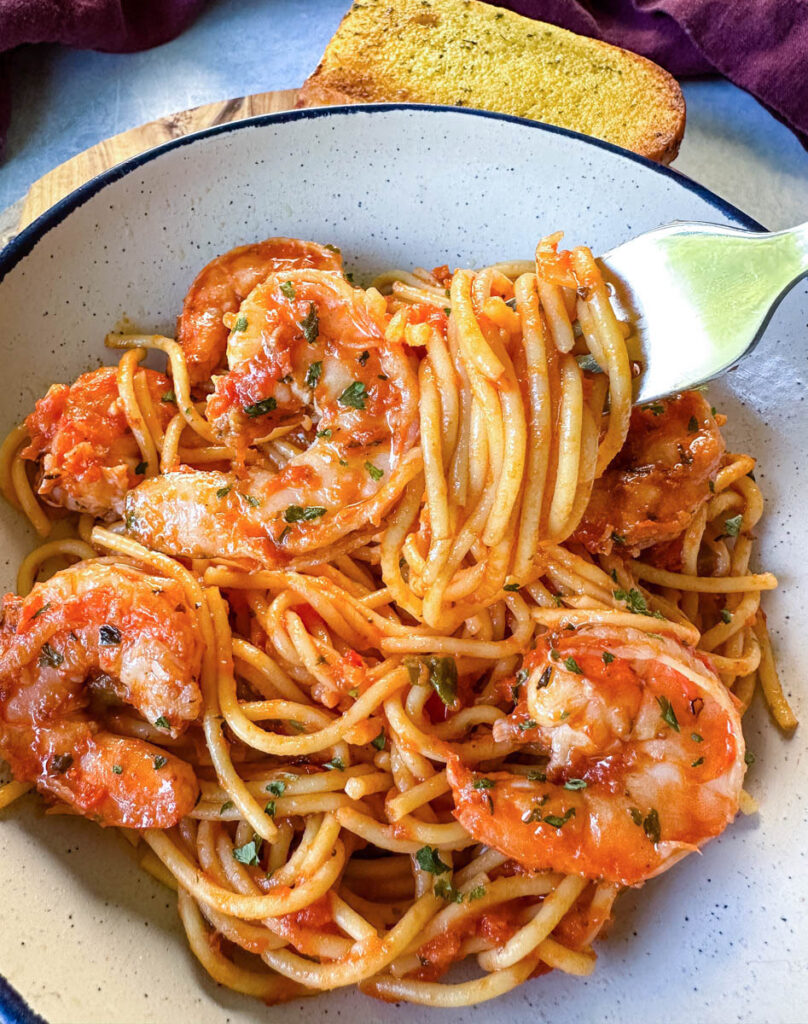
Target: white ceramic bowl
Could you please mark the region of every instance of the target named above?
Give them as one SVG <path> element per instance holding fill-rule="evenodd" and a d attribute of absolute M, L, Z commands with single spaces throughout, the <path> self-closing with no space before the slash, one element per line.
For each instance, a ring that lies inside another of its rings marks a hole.
<path fill-rule="evenodd" d="M 16 424 L 52 382 L 68 380 L 109 357 L 102 345 L 104 333 L 125 318 L 141 329 L 170 331 L 191 278 L 212 256 L 238 244 L 282 233 L 338 244 L 352 269 L 364 273 L 391 266 L 478 265 L 513 257 L 530 258 L 539 235 L 562 227 L 571 243 L 588 242 L 596 253 L 675 218 L 755 225 L 749 218 L 687 179 L 609 145 L 546 126 L 473 111 L 405 106 L 298 111 L 228 125 L 162 146 L 97 178 L 40 218 L 0 254 L 0 348 L 4 370 L 0 430 Z M 389 1006 L 346 991 L 270 1010 L 211 983 L 187 950 L 171 894 L 137 868 L 124 840 L 83 820 L 43 816 L 40 801 L 30 795 L 1 816 L 0 971 L 50 1024 L 65 1022 L 319 1022 L 323 1017 L 413 1024 L 431 1019 L 446 1021 L 661 1022 L 796 1021 L 808 1013 L 806 736 L 783 740 L 757 706 L 745 721 L 749 747 L 758 755 L 747 786 L 763 802 L 760 816 L 738 821 L 719 840 L 640 890 L 620 897 L 613 933 L 600 944 L 597 973 L 583 981 L 556 974 L 533 981 L 491 1005 L 455 1013 Z M 808 573 L 798 546 L 808 505 L 804 452 L 808 423 L 805 389 L 808 295 L 800 287 L 782 303 L 752 360 L 712 389 L 713 402 L 729 416 L 729 446 L 756 454 L 768 508 L 760 533 L 759 562 L 779 575 L 782 588 L 766 602 L 786 689 L 804 710 Z M 0 585 L 13 590 L 15 566 L 34 540 L 17 515 L 0 507 Z M 29 1010 L 0 986 L 8 1020 L 30 1021 Z"/>

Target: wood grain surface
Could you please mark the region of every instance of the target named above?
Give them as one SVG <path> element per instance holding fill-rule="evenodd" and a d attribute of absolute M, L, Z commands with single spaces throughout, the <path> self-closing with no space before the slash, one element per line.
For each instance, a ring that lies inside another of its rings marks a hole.
<path fill-rule="evenodd" d="M 298 89 L 263 93 L 208 104 L 170 115 L 129 130 L 105 140 L 79 154 L 50 171 L 31 186 L 25 198 L 18 228 L 24 227 L 73 190 L 98 174 L 127 159 L 165 142 L 205 128 L 257 115 L 292 109 L 295 105 Z"/>

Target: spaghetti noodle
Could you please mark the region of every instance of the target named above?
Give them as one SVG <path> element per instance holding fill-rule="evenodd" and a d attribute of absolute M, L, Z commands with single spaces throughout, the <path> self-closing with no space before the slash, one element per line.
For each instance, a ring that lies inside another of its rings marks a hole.
<path fill-rule="evenodd" d="M 90 442 L 66 411 L 86 376 L 11 432 L 0 453 L 0 486 L 44 541 L 22 564 L 0 631 L 0 746 L 16 775 L 0 792 L 5 807 L 35 784 L 65 811 L 96 815 L 105 824 L 132 825 L 142 866 L 178 894 L 179 913 L 195 957 L 220 984 L 273 1003 L 351 984 L 379 998 L 455 1008 L 491 999 L 552 968 L 580 977 L 594 970 L 593 942 L 608 922 L 619 891 L 667 868 L 754 804 L 741 788 L 745 766 L 740 720 L 758 687 L 783 731 L 797 725 L 779 683 L 760 598 L 777 580 L 750 570 L 754 531 L 763 510 L 750 456 L 724 452 L 717 415 L 692 394 L 633 411 L 629 326 L 618 321 L 589 249 L 558 253 L 556 235 L 539 244 L 535 263 L 500 264 L 480 270 L 388 272 L 366 291 L 349 286 L 334 251 L 284 238 L 243 248 L 204 269 L 188 298 L 178 336 L 109 336 L 109 346 L 125 350 L 113 378 L 105 438 Z M 148 622 L 140 601 L 90 636 L 102 578 L 116 578 L 122 608 L 130 587 L 150 586 L 156 611 Z M 178 640 L 183 629 L 185 718 L 155 684 Z M 233 284 L 220 308 L 209 287 L 250 262 L 249 293 Z M 168 822 L 156 820 L 153 776 L 162 772 L 167 794 Z M 139 366 L 150 349 L 167 356 L 170 381 Z M 477 961 L 477 977 L 445 980 L 444 973 L 466 957 Z M 84 744 L 53 755 L 80 722 Z M 26 696 L 34 683 L 52 696 L 34 709 Z M 117 761 L 103 762 L 99 738 L 111 736 Z M 126 673 L 147 665 L 144 696 Z M 650 463 L 640 471 L 626 460 L 639 448 Z"/>

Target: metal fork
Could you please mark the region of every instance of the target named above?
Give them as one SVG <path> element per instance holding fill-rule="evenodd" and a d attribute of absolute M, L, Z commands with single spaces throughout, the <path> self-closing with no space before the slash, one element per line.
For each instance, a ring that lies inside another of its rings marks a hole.
<path fill-rule="evenodd" d="M 714 224 L 678 222 L 642 235 L 604 254 L 599 261 L 606 280 L 613 288 L 612 303 L 620 316 L 631 320 L 636 330 L 629 347 L 643 366 L 634 402 L 645 402 L 703 383 L 732 368 L 755 348 L 780 300 L 797 281 L 808 274 L 808 223 L 775 233 L 757 233 Z"/>

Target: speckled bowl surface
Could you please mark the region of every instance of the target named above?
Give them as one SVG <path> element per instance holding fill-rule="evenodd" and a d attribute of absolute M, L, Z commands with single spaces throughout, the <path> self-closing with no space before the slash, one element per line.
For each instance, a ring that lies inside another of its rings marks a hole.
<path fill-rule="evenodd" d="M 569 243 L 587 242 L 596 253 L 673 219 L 707 220 L 756 227 L 746 216 L 686 179 L 607 145 L 533 123 L 463 110 L 391 106 L 302 111 L 240 122 L 163 146 L 96 179 L 35 222 L 0 255 L 0 344 L 4 370 L 0 431 L 15 425 L 47 387 L 110 359 L 102 344 L 104 333 L 125 318 L 140 329 L 170 332 L 184 293 L 197 270 L 214 255 L 239 244 L 279 233 L 339 244 L 349 268 L 365 275 L 389 266 L 478 265 L 513 257 L 529 258 L 539 235 L 562 227 Z M 199 968 L 186 947 L 171 893 L 140 871 L 121 836 L 79 819 L 45 817 L 40 799 L 31 795 L 1 814 L 0 972 L 36 1012 L 53 1024 L 193 1021 L 197 1024 L 341 1020 L 381 1022 L 609 1022 L 792 1022 L 808 1018 L 808 761 L 805 732 L 785 741 L 757 704 L 744 722 L 749 746 L 757 757 L 746 786 L 761 802 L 761 815 L 737 821 L 722 837 L 656 880 L 619 898 L 612 934 L 599 944 L 598 970 L 586 981 L 555 974 L 532 981 L 494 1003 L 456 1013 L 382 1004 L 348 991 L 271 1009 L 219 987 Z M 806 556 L 799 546 L 808 505 L 805 465 L 808 407 L 805 401 L 808 295 L 801 285 L 782 303 L 753 359 L 710 389 L 713 403 L 729 416 L 728 444 L 756 454 L 768 511 L 760 527 L 759 564 L 778 573 L 782 587 L 765 601 L 785 686 L 798 711 L 808 709 L 804 671 L 808 639 L 802 618 L 808 599 Z M 35 540 L 18 515 L 0 507 L 0 585 L 13 590 L 15 567 Z M 0 1002 L 9 1021 L 32 1020 L 24 1004 L 0 983 Z"/>

